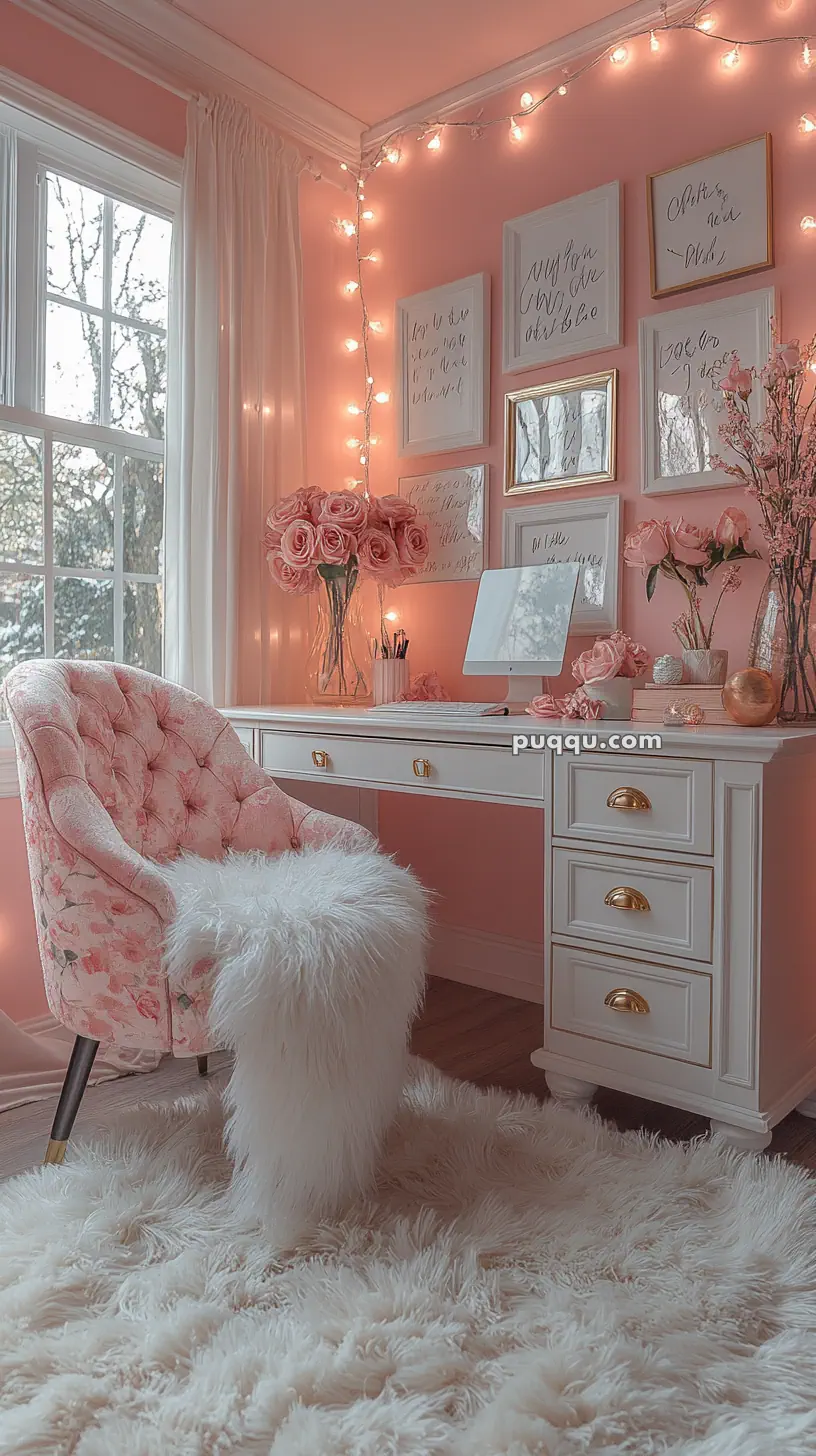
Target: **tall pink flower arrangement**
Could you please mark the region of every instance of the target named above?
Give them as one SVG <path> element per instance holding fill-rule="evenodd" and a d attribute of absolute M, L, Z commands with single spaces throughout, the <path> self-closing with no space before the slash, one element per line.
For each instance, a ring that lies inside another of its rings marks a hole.
<path fill-rule="evenodd" d="M 785 637 L 779 717 L 791 721 L 816 717 L 816 658 L 814 654 L 816 566 L 812 526 L 816 516 L 816 394 L 812 372 L 816 358 L 816 338 L 803 350 L 797 342 L 781 343 L 774 323 L 771 355 L 762 370 L 743 368 L 735 355 L 727 377 L 719 383 L 725 399 L 725 418 L 718 433 L 733 454 L 729 460 L 715 458 L 712 463 L 743 485 L 749 497 L 758 502 L 771 567 L 776 577 L 776 597 Z M 751 417 L 750 398 L 757 385 L 764 391 L 764 409 L 758 422 Z"/>
<path fill-rule="evenodd" d="M 651 601 L 660 574 L 678 582 L 686 595 L 687 608 L 673 624 L 673 631 L 684 649 L 710 649 L 716 616 L 723 596 L 738 589 L 740 582 L 738 560 L 759 555 L 757 551 L 748 549 L 750 531 L 748 519 L 740 509 L 731 507 L 723 511 L 714 528 L 695 526 L 681 517 L 674 522 L 654 519 L 640 522 L 624 541 L 624 559 L 626 564 L 641 569 L 645 576 L 647 600 Z M 707 587 L 711 575 L 725 564 L 726 569 L 721 580 L 719 593 L 707 623 L 703 616 L 700 589 Z"/>
<path fill-rule="evenodd" d="M 287 593 L 310 594 L 324 589 L 329 628 L 318 671 L 318 691 L 327 692 L 332 684 L 337 696 L 361 696 L 361 668 L 352 662 L 346 646 L 346 630 L 354 595 L 361 577 L 374 579 L 379 588 L 398 585 L 414 576 L 427 559 L 429 546 L 426 526 L 418 520 L 416 507 L 398 495 L 366 498 L 351 490 L 327 492 L 316 487 L 306 487 L 289 494 L 268 513 L 263 541 L 268 566 L 274 582 Z"/>

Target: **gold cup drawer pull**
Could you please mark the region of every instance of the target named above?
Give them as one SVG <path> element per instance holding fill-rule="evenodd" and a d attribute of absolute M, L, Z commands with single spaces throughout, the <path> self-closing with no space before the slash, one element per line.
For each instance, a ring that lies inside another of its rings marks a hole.
<path fill-rule="evenodd" d="M 611 792 L 607 799 L 607 808 L 628 811 L 646 811 L 651 810 L 652 806 L 648 796 L 636 787 L 622 786 Z"/>
<path fill-rule="evenodd" d="M 604 898 L 604 904 L 612 908 L 642 912 L 650 911 L 651 907 L 647 898 L 638 890 L 628 886 L 619 886 L 608 891 Z"/>
<path fill-rule="evenodd" d="M 313 765 L 318 768 L 328 768 L 329 756 L 327 751 L 314 749 L 311 754 Z"/>
<path fill-rule="evenodd" d="M 650 1014 L 650 1005 L 644 997 L 637 992 L 627 988 L 615 988 L 607 994 L 604 1000 L 604 1005 L 613 1011 L 638 1014 Z"/>
<path fill-rule="evenodd" d="M 421 778 L 429 778 L 431 775 L 431 764 L 426 758 L 415 758 L 413 761 L 413 771 L 416 777 Z"/>

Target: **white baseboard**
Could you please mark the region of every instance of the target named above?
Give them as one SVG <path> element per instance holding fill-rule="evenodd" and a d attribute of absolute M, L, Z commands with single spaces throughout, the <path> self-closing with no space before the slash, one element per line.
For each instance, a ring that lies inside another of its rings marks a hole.
<path fill-rule="evenodd" d="M 437 924 L 434 929 L 429 962 L 430 974 L 543 1005 L 543 947 L 537 944 L 459 927 Z"/>

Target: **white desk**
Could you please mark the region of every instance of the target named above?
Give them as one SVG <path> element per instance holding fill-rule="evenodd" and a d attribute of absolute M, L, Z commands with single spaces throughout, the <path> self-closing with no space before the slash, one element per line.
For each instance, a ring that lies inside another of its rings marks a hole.
<path fill-rule="evenodd" d="M 543 974 L 544 986 L 543 1046 L 532 1055 L 556 1098 L 586 1102 L 600 1084 L 702 1113 L 735 1145 L 759 1149 L 769 1143 L 772 1127 L 794 1107 L 816 1116 L 816 818 L 816 729 L 660 729 L 641 724 L 542 723 L 523 718 L 434 719 L 297 706 L 229 709 L 226 714 L 257 761 L 277 777 L 542 808 L 545 849 Z M 605 737 L 612 733 L 661 733 L 661 751 L 563 753 L 511 750 L 514 734 L 586 732 Z"/>

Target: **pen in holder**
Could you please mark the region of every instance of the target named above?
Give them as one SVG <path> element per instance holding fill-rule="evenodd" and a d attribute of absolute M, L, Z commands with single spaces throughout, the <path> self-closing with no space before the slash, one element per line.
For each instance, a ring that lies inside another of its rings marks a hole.
<path fill-rule="evenodd" d="M 374 704 L 378 705 L 396 701 L 402 693 L 408 689 L 410 680 L 409 663 L 406 657 L 375 657 L 372 662 Z"/>

